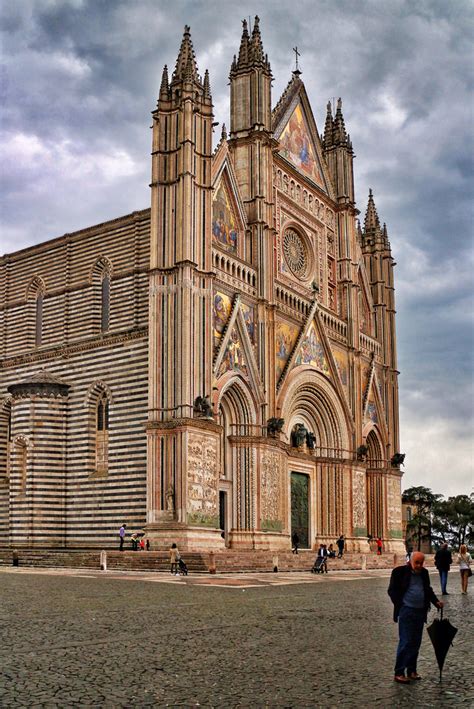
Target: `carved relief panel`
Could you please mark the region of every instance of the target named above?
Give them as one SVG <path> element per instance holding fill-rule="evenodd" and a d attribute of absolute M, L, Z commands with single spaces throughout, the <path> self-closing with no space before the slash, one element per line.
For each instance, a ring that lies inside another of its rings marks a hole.
<path fill-rule="evenodd" d="M 261 476 L 260 481 L 261 503 L 261 529 L 264 531 L 273 531 L 278 532 L 282 531 L 283 526 L 282 521 L 282 491 L 281 489 L 283 476 L 282 471 L 281 456 L 278 451 L 263 451 L 261 461 Z"/>
<path fill-rule="evenodd" d="M 355 535 L 367 535 L 366 505 L 366 476 L 365 471 L 356 469 L 354 469 L 352 475 L 352 500 L 353 518 L 352 522 Z"/>
<path fill-rule="evenodd" d="M 188 467 L 187 478 L 187 501 L 188 523 L 202 526 L 219 527 L 218 510 L 218 443 L 216 438 L 200 434 L 193 433 L 189 435 L 187 454 Z"/>

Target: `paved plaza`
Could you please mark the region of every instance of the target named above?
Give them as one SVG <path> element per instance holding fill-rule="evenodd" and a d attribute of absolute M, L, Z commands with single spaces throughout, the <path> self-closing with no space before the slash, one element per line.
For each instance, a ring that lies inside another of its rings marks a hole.
<path fill-rule="evenodd" d="M 408 686 L 395 685 L 392 675 L 397 633 L 387 592 L 389 572 L 337 572 L 321 577 L 305 573 L 279 574 L 192 575 L 186 578 L 157 574 L 68 570 L 35 570 L 0 568 L 1 599 L 0 622 L 2 627 L 0 707 L 144 707 L 148 706 L 223 707 L 439 707 L 472 706 L 474 702 L 472 641 L 474 626 L 472 615 L 472 585 L 468 596 L 461 596 L 458 573 L 450 574 L 446 614 L 460 630 L 448 657 L 441 685 L 432 647 L 425 634 L 419 666 L 424 681 Z M 433 588 L 439 592 L 438 575 L 431 572 Z"/>

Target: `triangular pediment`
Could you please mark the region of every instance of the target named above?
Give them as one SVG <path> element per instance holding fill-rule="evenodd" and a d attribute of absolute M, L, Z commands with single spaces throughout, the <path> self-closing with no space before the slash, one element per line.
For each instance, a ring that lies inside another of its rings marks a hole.
<path fill-rule="evenodd" d="M 262 385 L 255 356 L 255 332 L 254 311 L 253 307 L 246 304 L 241 301 L 240 295 L 236 295 L 232 306 L 232 310 L 214 361 L 214 375 L 217 380 L 228 374 L 238 374 L 249 381 L 261 400 L 264 400 Z"/>
<path fill-rule="evenodd" d="M 246 225 L 246 217 L 229 156 L 225 155 L 221 161 L 220 169 L 216 172 L 213 182 L 212 211 L 212 232 L 214 245 L 237 255 L 242 251 L 243 242 Z"/>
<path fill-rule="evenodd" d="M 347 378 L 348 374 L 347 363 L 347 356 L 343 357 L 342 352 L 339 363 L 332 348 L 319 313 L 317 301 L 315 301 L 302 328 L 299 333 L 292 351 L 286 362 L 281 375 L 277 381 L 277 390 L 281 390 L 283 384 L 292 370 L 299 367 L 310 367 L 320 372 L 330 380 L 338 393 L 349 420 L 352 421 L 347 395 Z M 278 337 L 275 343 L 278 347 Z M 277 354 L 277 368 L 278 366 L 278 351 Z M 343 385 L 346 380 L 346 389 Z M 275 332 L 278 333 L 278 325 Z"/>
<path fill-rule="evenodd" d="M 363 416 L 364 424 L 370 423 L 378 427 L 387 437 L 387 425 L 386 425 L 384 408 L 380 392 L 377 373 L 374 365 L 372 368 L 367 394 L 364 405 Z"/>
<path fill-rule="evenodd" d="M 327 167 L 325 163 L 317 128 L 304 86 L 300 79 L 290 81 L 289 86 L 274 112 L 274 135 L 280 144 L 279 155 L 296 168 L 303 175 L 332 197 L 332 189 Z"/>

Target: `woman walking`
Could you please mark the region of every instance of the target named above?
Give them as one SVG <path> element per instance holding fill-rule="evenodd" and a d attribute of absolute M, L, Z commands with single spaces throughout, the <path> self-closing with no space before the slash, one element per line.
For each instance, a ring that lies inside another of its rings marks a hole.
<path fill-rule="evenodd" d="M 469 577 L 472 575 L 471 566 L 472 559 L 470 554 L 467 550 L 466 544 L 462 544 L 460 548 L 458 559 L 459 566 L 460 570 L 461 580 L 462 594 L 467 594 L 468 582 Z"/>

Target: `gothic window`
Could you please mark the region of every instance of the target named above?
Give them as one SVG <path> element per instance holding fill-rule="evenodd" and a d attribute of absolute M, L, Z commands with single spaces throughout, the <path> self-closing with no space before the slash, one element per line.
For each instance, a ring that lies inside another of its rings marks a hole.
<path fill-rule="evenodd" d="M 24 495 L 26 491 L 27 471 L 28 450 L 27 441 L 21 437 L 16 440 L 14 446 L 14 467 L 18 475 L 18 495 Z"/>
<path fill-rule="evenodd" d="M 11 404 L 10 400 L 6 400 L 0 410 L 0 479 L 9 477 L 11 450 L 12 433 Z"/>
<path fill-rule="evenodd" d="M 36 299 L 36 307 L 35 330 L 35 346 L 38 347 L 42 344 L 43 320 L 43 292 L 38 292 Z"/>
<path fill-rule="evenodd" d="M 108 468 L 108 441 L 109 419 L 109 401 L 106 392 L 102 392 L 98 398 L 96 408 L 96 472 L 106 472 Z"/>
<path fill-rule="evenodd" d="M 27 311 L 26 315 L 27 319 L 28 345 L 31 347 L 39 347 L 43 343 L 44 327 L 43 317 L 44 311 L 45 284 L 42 278 L 35 276 L 28 286 L 26 297 L 27 301 Z"/>
<path fill-rule="evenodd" d="M 109 259 L 105 257 L 100 257 L 94 264 L 91 270 L 90 276 L 90 280 L 93 287 L 93 306 L 92 310 L 93 322 L 93 327 L 96 332 L 107 333 L 110 328 L 111 283 L 112 275 L 112 265 Z"/>
<path fill-rule="evenodd" d="M 106 332 L 109 328 L 110 297 L 110 277 L 108 273 L 105 273 L 103 277 L 101 291 L 101 331 Z"/>

